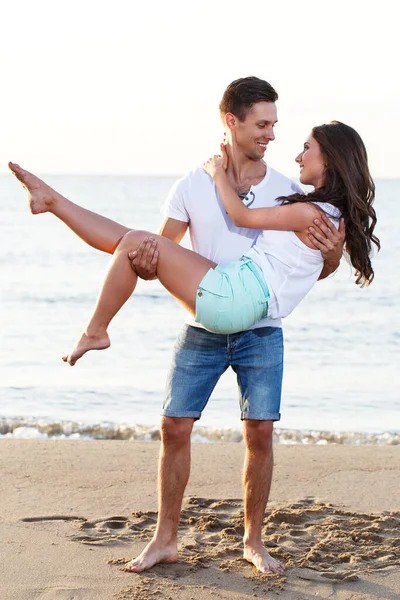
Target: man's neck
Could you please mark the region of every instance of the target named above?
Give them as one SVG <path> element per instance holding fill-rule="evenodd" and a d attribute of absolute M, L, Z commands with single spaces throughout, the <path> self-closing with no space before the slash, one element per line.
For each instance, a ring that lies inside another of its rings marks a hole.
<path fill-rule="evenodd" d="M 227 173 L 229 179 L 238 187 L 249 187 L 258 183 L 265 177 L 267 167 L 263 160 L 251 160 L 240 151 L 228 144 L 226 147 L 229 159 Z"/>

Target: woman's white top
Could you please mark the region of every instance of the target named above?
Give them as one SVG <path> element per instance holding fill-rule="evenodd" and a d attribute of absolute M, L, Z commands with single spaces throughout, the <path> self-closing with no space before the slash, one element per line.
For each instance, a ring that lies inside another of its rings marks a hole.
<path fill-rule="evenodd" d="M 262 269 L 270 294 L 268 318 L 272 319 L 283 318 L 289 315 L 311 289 L 318 279 L 322 269 L 324 260 L 320 251 L 312 249 L 305 245 L 293 231 L 262 230 L 251 249 L 245 253 Z M 327 214 L 337 228 L 339 227 L 340 211 L 331 204 L 314 202 Z"/>

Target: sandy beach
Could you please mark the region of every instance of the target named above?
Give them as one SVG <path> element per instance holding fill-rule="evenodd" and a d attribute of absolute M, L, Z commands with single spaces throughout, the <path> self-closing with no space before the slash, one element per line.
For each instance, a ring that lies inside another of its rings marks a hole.
<path fill-rule="evenodd" d="M 141 575 L 124 572 L 122 566 L 142 549 L 154 532 L 157 504 L 156 485 L 158 442 L 4 440 L 0 441 L 1 478 L 0 483 L 1 510 L 0 525 L 1 540 L 0 561 L 1 600 L 96 600 L 193 599 L 233 599 L 256 597 L 307 600 L 312 598 L 361 599 L 398 599 L 400 595 L 400 448 L 396 446 L 369 447 L 339 446 L 275 446 L 275 471 L 271 499 L 265 517 L 263 535 L 271 554 L 287 564 L 286 577 L 262 576 L 241 558 L 242 506 L 241 469 L 244 448 L 240 443 L 193 444 L 192 478 L 186 492 L 180 528 L 180 561 L 173 565 L 160 565 Z"/>

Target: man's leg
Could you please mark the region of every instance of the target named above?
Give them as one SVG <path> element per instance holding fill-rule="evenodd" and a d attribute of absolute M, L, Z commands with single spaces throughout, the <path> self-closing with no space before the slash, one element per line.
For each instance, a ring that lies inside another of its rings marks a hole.
<path fill-rule="evenodd" d="M 28 191 L 30 211 L 35 214 L 50 212 L 65 223 L 73 232 L 89 245 L 99 250 L 112 254 L 123 236 L 127 233 L 129 229 L 111 220 L 77 205 L 65 198 L 37 177 L 13 163 L 9 163 L 10 169 Z"/>
<path fill-rule="evenodd" d="M 244 536 L 244 558 L 253 564 L 260 572 L 274 572 L 283 573 L 283 566 L 270 555 L 264 546 L 261 538 L 264 515 L 269 496 L 272 478 L 273 466 L 273 446 L 272 442 L 273 426 L 273 421 L 265 421 L 245 420 L 244 425 L 244 438 L 246 446 L 243 480 L 245 493 L 244 504 L 245 531 Z"/>
<path fill-rule="evenodd" d="M 231 336 L 232 357 L 231 364 L 238 377 L 242 418 L 244 422 L 244 437 L 246 449 L 243 478 L 245 495 L 244 502 L 245 515 L 244 550 L 244 558 L 253 564 L 262 572 L 283 572 L 283 567 L 279 562 L 272 558 L 262 543 L 262 528 L 265 510 L 268 501 L 272 478 L 273 462 L 273 449 L 272 445 L 273 421 L 279 420 L 283 359 L 283 341 L 281 328 L 265 327 L 237 334 L 238 340 Z"/>
<path fill-rule="evenodd" d="M 161 425 L 161 447 L 160 451 L 158 487 L 159 496 L 158 519 L 156 531 L 153 538 L 140 555 L 127 564 L 124 569 L 136 572 L 144 571 L 161 562 L 176 562 L 178 558 L 177 539 L 179 521 L 183 497 L 190 473 L 190 437 L 194 422 L 193 418 L 181 418 L 163 417 Z"/>
<path fill-rule="evenodd" d="M 144 571 L 159 562 L 174 562 L 178 559 L 177 542 L 178 525 L 183 497 L 190 471 L 190 436 L 195 418 L 199 418 L 219 378 L 228 366 L 226 348 L 227 336 L 211 333 L 201 328 L 189 326 L 185 326 L 177 340 L 167 383 L 167 397 L 163 408 L 162 431 L 162 440 L 159 465 L 159 507 L 157 527 L 154 537 L 139 556 L 128 563 L 125 568 L 135 572 Z"/>

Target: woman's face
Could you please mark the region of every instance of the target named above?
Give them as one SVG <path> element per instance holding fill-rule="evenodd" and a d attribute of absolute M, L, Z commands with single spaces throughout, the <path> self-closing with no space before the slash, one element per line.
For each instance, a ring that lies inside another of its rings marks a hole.
<path fill-rule="evenodd" d="M 295 159 L 300 166 L 300 182 L 306 185 L 311 185 L 315 188 L 319 188 L 324 184 L 326 167 L 326 160 L 321 151 L 318 143 L 310 133 L 304 145 L 304 149 Z"/>

